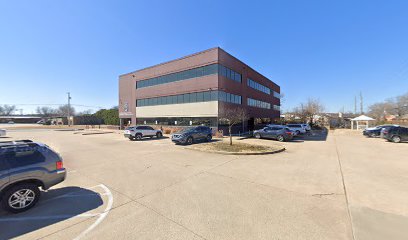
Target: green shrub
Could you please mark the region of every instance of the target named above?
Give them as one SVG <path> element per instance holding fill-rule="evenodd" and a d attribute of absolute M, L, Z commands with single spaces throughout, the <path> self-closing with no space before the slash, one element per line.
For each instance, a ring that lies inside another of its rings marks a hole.
<path fill-rule="evenodd" d="M 102 109 L 93 114 L 94 116 L 99 118 L 102 119 L 104 124 L 109 125 L 119 125 L 120 122 L 119 119 L 118 109 L 117 108 L 113 108 L 111 109 Z"/>

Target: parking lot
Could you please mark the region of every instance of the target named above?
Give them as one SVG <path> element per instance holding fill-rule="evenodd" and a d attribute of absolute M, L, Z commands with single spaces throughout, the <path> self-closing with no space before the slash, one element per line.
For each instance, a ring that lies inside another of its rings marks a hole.
<path fill-rule="evenodd" d="M 0 211 L 0 240 L 16 237 L 20 239 L 227 239 L 235 240 L 269 239 L 405 239 L 408 234 L 408 143 L 395 144 L 376 138 L 364 138 L 361 133 L 348 130 L 331 131 L 327 136 L 321 135 L 299 138 L 295 141 L 284 143 L 286 151 L 278 154 L 255 156 L 243 156 L 221 155 L 190 150 L 186 147 L 173 145 L 169 138 L 135 141 L 131 141 L 116 133 L 93 135 L 83 135 L 73 131 L 61 131 L 37 129 L 21 129 L 7 132 L 9 137 L 0 140 L 31 139 L 45 143 L 60 153 L 64 159 L 68 174 L 66 181 L 43 193 L 42 198 L 36 207 L 22 214 L 10 214 Z M 242 141 L 260 144 L 279 144 L 271 140 L 248 139 Z"/>

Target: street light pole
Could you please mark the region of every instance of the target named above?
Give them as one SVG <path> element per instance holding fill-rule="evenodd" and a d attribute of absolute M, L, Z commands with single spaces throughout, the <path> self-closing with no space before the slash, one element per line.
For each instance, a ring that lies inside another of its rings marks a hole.
<path fill-rule="evenodd" d="M 68 126 L 70 126 L 71 125 L 70 120 L 70 101 L 71 99 L 70 92 L 67 93 L 68 97 L 68 112 L 67 110 L 68 116 L 68 120 L 67 118 L 68 122 Z"/>

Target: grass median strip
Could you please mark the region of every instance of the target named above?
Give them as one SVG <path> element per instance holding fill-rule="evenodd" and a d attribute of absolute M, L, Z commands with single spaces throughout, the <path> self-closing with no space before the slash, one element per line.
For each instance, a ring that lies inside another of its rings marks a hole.
<path fill-rule="evenodd" d="M 286 150 L 283 146 L 278 145 L 270 146 L 257 145 L 253 144 L 239 143 L 233 143 L 233 145 L 230 145 L 229 142 L 218 141 L 216 142 L 196 144 L 188 147 L 190 149 L 207 152 L 220 153 L 220 154 L 251 155 L 269 154 L 276 153 Z"/>

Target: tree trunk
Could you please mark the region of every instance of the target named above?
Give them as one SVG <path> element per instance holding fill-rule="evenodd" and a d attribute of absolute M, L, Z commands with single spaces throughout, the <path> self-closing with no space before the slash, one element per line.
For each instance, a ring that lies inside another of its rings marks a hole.
<path fill-rule="evenodd" d="M 230 141 L 230 145 L 232 145 L 232 137 L 231 130 L 231 126 L 229 126 L 229 131 Z"/>

